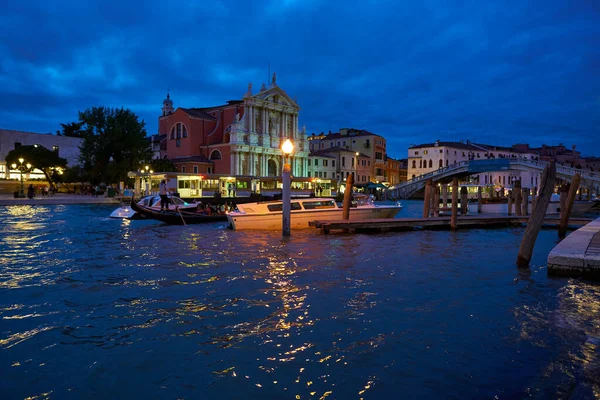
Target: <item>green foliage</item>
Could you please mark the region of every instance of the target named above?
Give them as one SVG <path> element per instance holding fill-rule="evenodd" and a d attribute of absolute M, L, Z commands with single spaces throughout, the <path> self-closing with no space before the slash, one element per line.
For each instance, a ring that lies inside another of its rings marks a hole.
<path fill-rule="evenodd" d="M 176 172 L 178 171 L 175 165 L 171 160 L 165 159 L 157 159 L 152 161 L 150 165 L 152 170 L 156 172 Z"/>
<path fill-rule="evenodd" d="M 11 166 L 13 163 L 19 165 L 19 158 L 24 158 L 24 164 L 30 163 L 32 167 L 42 171 L 51 185 L 52 185 L 59 180 L 53 178 L 61 171 L 65 169 L 67 165 L 67 160 L 63 158 L 59 157 L 57 153 L 40 145 L 32 145 L 28 146 L 21 146 L 9 152 L 5 158 L 7 166 Z"/>
<path fill-rule="evenodd" d="M 62 128 L 62 131 L 58 131 L 56 132 L 58 136 L 63 136 L 70 137 L 83 138 L 82 123 L 72 122 L 71 123 L 65 124 L 60 124 Z"/>
<path fill-rule="evenodd" d="M 94 184 L 102 182 L 106 183 L 123 181 L 127 180 L 127 172 L 137 170 L 145 162 L 152 159 L 152 151 L 146 133 L 144 121 L 139 121 L 137 116 L 132 111 L 123 108 L 117 109 L 102 107 L 94 107 L 79 113 L 79 123 L 83 140 L 80 150 L 80 161 L 83 169 L 90 182 Z"/>

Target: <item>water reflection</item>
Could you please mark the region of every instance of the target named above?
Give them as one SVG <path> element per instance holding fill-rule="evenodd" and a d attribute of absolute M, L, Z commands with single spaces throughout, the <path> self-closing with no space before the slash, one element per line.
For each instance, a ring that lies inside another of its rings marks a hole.
<path fill-rule="evenodd" d="M 283 240 L 280 233 L 230 231 L 220 224 L 173 227 L 149 221 L 107 220 L 111 208 L 63 206 L 32 214 L 27 224 L 38 224 L 45 229 L 21 230 L 22 213 L 0 209 L 2 238 L 0 256 L 0 367 L 3 371 L 2 390 L 10 398 L 26 398 L 48 392 L 57 397 L 127 397 L 232 398 L 397 398 L 399 386 L 406 398 L 472 398 L 573 397 L 590 398 L 598 393 L 598 285 L 575 280 L 546 278 L 545 259 L 555 240 L 555 232 L 541 232 L 528 273 L 514 266 L 521 235 L 518 229 L 403 232 L 380 234 L 322 235 L 308 230 Z"/>

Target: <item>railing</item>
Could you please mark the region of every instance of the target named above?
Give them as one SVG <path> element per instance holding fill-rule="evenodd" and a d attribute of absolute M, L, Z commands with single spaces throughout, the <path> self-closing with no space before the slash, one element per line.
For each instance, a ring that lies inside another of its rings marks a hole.
<path fill-rule="evenodd" d="M 516 166 L 522 166 L 531 169 L 542 170 L 550 163 L 546 161 L 532 160 L 517 158 L 498 158 L 500 159 L 474 160 L 465 160 L 418 176 L 414 178 L 390 187 L 386 192 L 394 194 L 392 197 L 401 197 L 406 198 L 423 188 L 427 179 L 432 179 L 436 180 L 462 173 L 471 171 L 471 175 L 475 175 L 480 173 L 496 171 Z M 600 173 L 593 172 L 575 168 L 556 165 L 557 176 L 567 180 L 576 174 L 579 174 L 583 180 L 587 180 L 592 183 L 600 186 Z"/>

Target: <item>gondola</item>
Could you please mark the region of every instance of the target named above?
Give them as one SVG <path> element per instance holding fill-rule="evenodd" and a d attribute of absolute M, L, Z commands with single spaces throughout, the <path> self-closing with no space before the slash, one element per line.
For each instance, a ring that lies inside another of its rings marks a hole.
<path fill-rule="evenodd" d="M 223 221 L 227 221 L 227 215 L 212 214 L 210 215 L 198 212 L 193 212 L 180 210 L 156 211 L 144 206 L 137 204 L 132 197 L 131 204 L 132 209 L 146 218 L 150 218 L 169 224 L 175 225 L 192 224 L 216 222 Z"/>

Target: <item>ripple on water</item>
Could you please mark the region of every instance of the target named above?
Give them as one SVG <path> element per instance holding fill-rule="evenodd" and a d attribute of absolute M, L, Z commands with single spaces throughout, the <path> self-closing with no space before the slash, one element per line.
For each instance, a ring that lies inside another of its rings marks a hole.
<path fill-rule="evenodd" d="M 104 397 L 273 398 L 395 398 L 400 395 L 410 398 L 519 398 L 540 394 L 544 397 L 590 397 L 599 392 L 598 366 L 600 286 L 579 280 L 546 278 L 545 258 L 555 242 L 555 231 L 541 231 L 529 272 L 519 272 L 513 264 L 523 229 L 402 232 L 366 235 L 321 235 L 313 231 L 295 232 L 287 241 L 277 232 L 233 232 L 221 225 L 167 226 L 151 221 L 126 221 L 106 219 L 112 208 L 104 206 L 50 206 L 0 209 L 2 241 L 0 245 L 0 366 L 3 372 L 0 389 L 11 398 L 26 398 L 50 393 L 57 397 Z"/>

